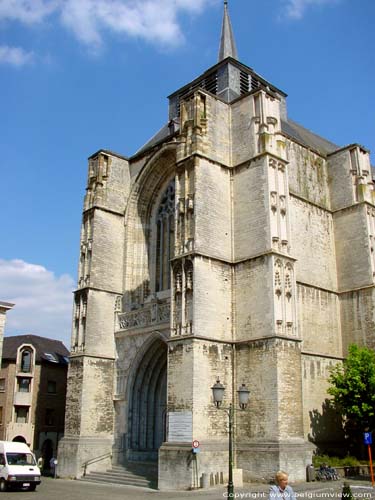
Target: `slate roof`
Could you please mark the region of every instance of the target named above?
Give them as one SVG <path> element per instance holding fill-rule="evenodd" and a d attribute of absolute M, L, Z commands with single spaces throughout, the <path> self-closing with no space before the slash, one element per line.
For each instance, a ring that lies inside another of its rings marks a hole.
<path fill-rule="evenodd" d="M 169 123 L 167 123 L 145 144 L 136 152 L 134 156 L 138 156 L 137 155 L 142 153 L 153 147 L 159 143 L 163 142 L 165 139 L 174 134 L 174 132 L 171 133 L 171 129 L 170 128 Z"/>
<path fill-rule="evenodd" d="M 16 360 L 17 354 L 17 349 L 23 344 L 27 343 L 32 345 L 36 350 L 36 362 L 48 362 L 68 365 L 68 360 L 69 352 L 62 342 L 60 341 L 30 334 L 23 335 L 4 337 L 3 344 L 3 354 L 2 356 L 3 360 Z"/>
<path fill-rule="evenodd" d="M 316 134 L 290 119 L 286 121 L 282 120 L 281 123 L 281 129 L 284 134 L 302 144 L 310 148 L 315 150 L 325 156 L 328 154 L 332 153 L 341 147 L 327 140 Z"/>

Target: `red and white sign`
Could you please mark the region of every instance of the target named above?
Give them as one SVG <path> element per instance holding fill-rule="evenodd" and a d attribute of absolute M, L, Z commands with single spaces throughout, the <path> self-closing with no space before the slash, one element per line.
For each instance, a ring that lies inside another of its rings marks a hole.
<path fill-rule="evenodd" d="M 199 448 L 200 445 L 199 441 L 195 440 L 192 442 L 192 443 L 193 448 Z"/>

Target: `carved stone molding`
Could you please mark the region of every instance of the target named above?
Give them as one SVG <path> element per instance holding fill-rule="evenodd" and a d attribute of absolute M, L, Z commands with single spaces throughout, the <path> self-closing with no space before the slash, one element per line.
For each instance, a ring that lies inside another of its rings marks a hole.
<path fill-rule="evenodd" d="M 120 330 L 125 330 L 137 328 L 142 328 L 158 324 L 170 322 L 170 303 L 166 302 L 160 303 L 158 302 L 149 304 L 139 310 L 118 314 L 118 326 Z"/>

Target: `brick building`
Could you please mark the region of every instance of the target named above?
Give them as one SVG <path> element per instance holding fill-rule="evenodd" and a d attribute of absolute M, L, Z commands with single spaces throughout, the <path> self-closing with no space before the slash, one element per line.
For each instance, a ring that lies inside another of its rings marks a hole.
<path fill-rule="evenodd" d="M 66 431 L 59 454 L 60 474 L 80 476 L 83 462 L 101 457 L 92 467 L 100 468 L 137 461 L 158 461 L 159 489 L 189 488 L 196 485 L 196 475 L 227 473 L 227 415 L 213 405 L 211 389 L 218 377 L 225 386 L 225 405 L 237 405 L 236 389 L 243 383 L 251 390 L 248 408 L 235 414 L 235 462 L 247 478 L 269 478 L 278 468 L 290 470 L 292 480 L 302 480 L 314 445 L 327 449 L 340 446 L 342 434 L 326 403 L 329 368 L 343 359 L 351 342 L 374 348 L 375 198 L 368 150 L 357 144 L 340 147 L 300 126 L 288 116 L 286 94 L 238 60 L 226 1 L 218 63 L 169 97 L 169 121 L 143 148 L 130 158 L 102 149 L 89 158 L 87 188 L 84 202 L 78 287 L 75 294 L 71 362 L 69 368 Z M 197 471 L 190 451 L 193 438 L 201 442 Z"/>
<path fill-rule="evenodd" d="M 69 352 L 62 343 L 63 342 L 34 335 L 21 335 L 4 338 L 2 364 L 0 371 L 0 440 L 17 441 L 26 442 L 38 456 L 43 456 L 44 463 L 48 464 L 51 457 L 57 454 L 58 443 L 64 432 L 64 424 L 68 362 Z"/>

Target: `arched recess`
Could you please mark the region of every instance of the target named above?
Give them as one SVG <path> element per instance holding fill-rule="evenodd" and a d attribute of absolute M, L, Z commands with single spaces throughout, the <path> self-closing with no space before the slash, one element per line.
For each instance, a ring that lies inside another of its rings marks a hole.
<path fill-rule="evenodd" d="M 144 298 L 155 291 L 155 276 L 151 276 L 155 263 L 150 260 L 151 241 L 156 238 L 156 225 L 155 212 L 168 185 L 175 175 L 176 161 L 176 144 L 172 143 L 164 146 L 150 158 L 141 171 L 132 187 L 125 215 L 126 224 L 124 266 L 124 290 L 126 291 L 125 304 L 129 306 L 134 303 L 142 303 Z"/>
<path fill-rule="evenodd" d="M 167 375 L 167 345 L 159 336 L 149 344 L 143 355 L 134 368 L 129 394 L 129 412 L 128 416 L 129 422 L 128 459 L 157 460 L 158 450 L 162 443 L 166 439 L 165 432 L 166 425 Z"/>
<path fill-rule="evenodd" d="M 19 435 L 15 437 L 14 437 L 12 441 L 15 442 L 26 443 L 26 439 L 23 436 Z"/>

